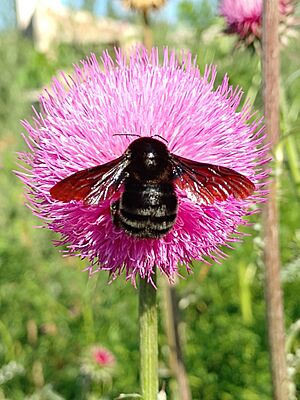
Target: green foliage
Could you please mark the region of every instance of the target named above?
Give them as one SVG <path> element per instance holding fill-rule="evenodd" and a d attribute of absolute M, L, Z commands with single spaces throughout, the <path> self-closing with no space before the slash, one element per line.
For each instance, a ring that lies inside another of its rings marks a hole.
<path fill-rule="evenodd" d="M 82 5 L 83 9 L 84 9 L 92 13 L 94 12 L 96 0 L 84 0 L 83 3 L 83 7 Z"/>
<path fill-rule="evenodd" d="M 35 51 L 30 43 L 14 34 L 6 35 L 0 35 L 0 161 L 1 165 L 0 182 L 0 281 L 0 399 L 73 399 L 114 399 L 122 393 L 138 393 L 138 356 L 137 291 L 122 278 L 108 286 L 105 272 L 90 279 L 81 271 L 87 264 L 76 258 L 64 258 L 50 242 L 57 237 L 47 230 L 34 228 L 39 222 L 24 205 L 22 184 L 11 171 L 15 168 L 15 152 L 26 148 L 19 134 L 22 129 L 18 121 L 31 115 L 28 92 L 49 85 L 51 76 L 61 69 L 71 69 L 71 65 L 93 50 L 99 54 L 101 48 L 84 48 L 61 44 L 56 50 L 56 57 L 50 58 Z M 261 229 L 258 216 L 253 216 L 254 228 L 246 229 L 253 234 L 241 244 L 235 245 L 235 251 L 226 250 L 230 257 L 219 266 L 206 267 L 195 262 L 195 273 L 177 284 L 183 323 L 181 328 L 186 366 L 194 399 L 217 400 L 269 400 L 271 396 L 263 289 L 263 274 Z M 205 63 L 218 63 L 218 83 L 227 71 L 233 85 L 240 84 L 256 103 L 261 108 L 260 83 L 260 68 L 256 56 L 241 50 L 233 51 L 233 39 L 222 36 L 219 23 L 215 23 L 197 34 L 188 44 L 197 55 L 201 72 Z M 300 290 L 299 257 L 300 238 L 299 223 L 299 206 L 291 167 L 284 152 L 284 161 L 282 165 L 280 198 L 281 224 L 280 232 L 282 260 L 286 272 L 283 276 L 287 328 L 299 318 L 300 306 L 297 294 Z M 81 373 L 82 356 L 90 346 L 97 343 L 106 347 L 116 356 L 117 364 L 112 386 L 95 384 Z M 299 55 L 292 45 L 285 52 L 282 69 L 287 104 L 300 104 L 299 82 L 293 78 L 300 67 Z M 160 364 L 163 372 L 168 365 L 168 353 L 162 318 L 160 324 Z M 158 43 L 180 45 L 174 37 L 167 43 L 164 35 L 171 29 L 166 25 L 159 25 L 155 33 Z M 177 400 L 176 393 L 172 391 L 172 380 L 166 372 L 161 378 L 161 384 L 165 383 L 168 399 Z M 299 123 L 287 106 L 288 130 L 289 134 L 297 131 Z M 299 336 L 294 336 L 289 351 L 294 355 L 299 344 Z M 300 393 L 300 376 L 295 372 L 294 378 Z M 299 150 L 299 138 L 294 135 L 294 140 Z"/>
<path fill-rule="evenodd" d="M 180 20 L 188 25 L 196 28 L 198 33 L 209 27 L 215 19 L 215 15 L 214 8 L 211 1 L 207 0 L 198 1 L 186 0 L 181 0 L 178 6 L 178 16 Z"/>

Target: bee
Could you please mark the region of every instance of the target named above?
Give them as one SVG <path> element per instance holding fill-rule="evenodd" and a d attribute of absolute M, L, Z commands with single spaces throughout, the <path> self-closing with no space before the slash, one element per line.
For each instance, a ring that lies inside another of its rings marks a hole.
<path fill-rule="evenodd" d="M 89 205 L 96 205 L 106 200 L 110 200 L 110 210 L 113 223 L 132 237 L 156 239 L 163 237 L 172 229 L 176 220 L 178 209 L 178 200 L 176 189 L 182 190 L 190 200 L 199 204 L 210 205 L 217 201 L 224 201 L 231 195 L 237 199 L 244 199 L 253 193 L 255 186 L 247 177 L 229 168 L 211 164 L 193 161 L 174 154 L 169 151 L 165 143 L 152 137 L 140 137 L 132 142 L 121 156 L 107 163 L 77 172 L 59 182 L 51 188 L 50 193 L 53 199 L 64 202 L 81 201 Z"/>

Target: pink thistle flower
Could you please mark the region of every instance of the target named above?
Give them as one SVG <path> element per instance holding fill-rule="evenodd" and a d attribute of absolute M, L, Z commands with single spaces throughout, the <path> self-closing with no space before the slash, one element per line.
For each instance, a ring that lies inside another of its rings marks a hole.
<path fill-rule="evenodd" d="M 82 374 L 89 377 L 93 382 L 100 383 L 111 384 L 114 373 L 115 372 L 116 360 L 114 356 L 110 351 L 103 347 L 96 345 L 94 345 L 84 350 L 83 355 L 81 359 L 81 365 L 80 370 Z"/>
<path fill-rule="evenodd" d="M 156 267 L 172 281 L 179 272 L 179 265 L 185 265 L 190 272 L 189 263 L 195 259 L 205 262 L 206 257 L 216 261 L 226 256 L 219 246 L 228 246 L 240 236 L 237 226 L 246 224 L 244 216 L 253 213 L 256 204 L 262 201 L 265 193 L 262 180 L 267 176 L 262 167 L 267 161 L 267 149 L 263 144 L 264 136 L 261 120 L 255 121 L 248 103 L 238 110 L 243 91 L 229 86 L 229 78 L 225 76 L 221 85 L 213 89 L 217 68 L 208 65 L 202 76 L 190 54 L 185 55 L 180 63 L 174 52 L 165 51 L 160 64 L 157 49 L 152 50 L 149 56 L 144 48 L 137 48 L 130 54 L 129 63 L 122 51 L 116 50 L 116 62 L 105 52 L 100 66 L 94 55 L 83 61 L 81 67 L 76 66 L 73 76 L 53 80 L 52 93 L 46 92 L 40 99 L 44 115 L 36 113 L 33 123 L 22 122 L 28 133 L 25 137 L 30 152 L 21 153 L 19 158 L 28 165 L 19 174 L 28 188 L 27 198 L 34 213 L 45 221 L 45 225 L 62 236 L 59 244 L 67 244 L 68 252 L 90 260 L 90 265 L 87 269 L 91 274 L 101 270 L 107 270 L 113 280 L 125 270 L 126 278 L 135 283 L 137 274 L 150 281 Z M 141 137 L 159 135 L 167 144 L 168 150 L 174 154 L 196 161 L 228 167 L 248 177 L 256 186 L 255 194 L 244 200 L 236 199 L 231 196 L 225 201 L 216 201 L 212 204 L 206 205 L 191 201 L 183 190 L 177 190 L 178 204 L 177 218 L 172 230 L 160 239 L 142 239 L 131 236 L 113 224 L 110 208 L 111 200 L 106 200 L 96 205 L 88 205 L 80 201 L 61 202 L 53 199 L 49 190 L 59 181 L 78 171 L 106 163 L 122 155 L 135 138 L 125 133 L 137 135 Z"/>
<path fill-rule="evenodd" d="M 240 37 L 240 42 L 244 42 L 247 46 L 251 44 L 257 39 L 261 40 L 262 29 L 263 0 L 221 0 L 219 9 L 220 13 L 225 19 L 227 25 L 226 32 L 236 34 Z M 279 10 L 281 22 L 287 21 L 289 25 L 291 21 L 286 18 L 294 12 L 293 2 L 290 0 L 279 0 Z"/>
<path fill-rule="evenodd" d="M 95 362 L 100 366 L 111 366 L 115 364 L 115 359 L 112 353 L 106 349 L 102 347 L 95 347 L 93 348 L 92 349 L 92 354 Z"/>

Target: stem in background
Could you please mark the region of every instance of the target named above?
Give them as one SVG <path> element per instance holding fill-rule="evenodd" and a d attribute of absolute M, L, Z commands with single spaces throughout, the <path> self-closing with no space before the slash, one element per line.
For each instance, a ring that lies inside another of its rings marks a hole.
<path fill-rule="evenodd" d="M 278 228 L 279 224 L 277 200 L 277 187 L 276 176 L 273 180 L 269 187 L 269 191 L 268 200 L 264 208 L 264 213 L 263 217 L 265 241 L 264 255 L 265 263 L 265 289 L 267 313 L 269 343 L 271 356 L 271 365 L 273 388 L 273 396 L 274 400 L 288 400 L 288 385 L 286 361 L 283 304 L 280 277 L 280 268 L 279 235 Z M 279 141 L 279 44 L 278 31 L 279 9 L 278 0 L 264 0 L 263 29 L 263 50 L 264 106 L 265 122 L 268 139 L 274 151 Z"/>
<path fill-rule="evenodd" d="M 139 297 L 139 311 L 140 333 L 140 378 L 141 392 L 143 400 L 157 400 L 158 390 L 158 364 L 157 319 L 157 313 L 156 290 L 147 280 L 140 278 Z M 152 281 L 155 285 L 155 276 Z"/>
<path fill-rule="evenodd" d="M 144 29 L 143 36 L 143 42 L 145 46 L 149 53 L 150 53 L 151 50 L 153 45 L 153 35 L 151 27 L 149 18 L 148 11 L 147 9 L 144 9 L 142 13 L 143 19 L 143 31 Z"/>
<path fill-rule="evenodd" d="M 179 333 L 179 318 L 178 301 L 175 288 L 170 286 L 167 282 L 164 282 L 163 288 L 165 308 L 165 318 L 166 330 L 169 348 L 169 362 L 170 368 L 177 381 L 178 387 L 178 397 L 182 400 L 191 400 L 191 393 L 183 360 L 182 351 Z"/>

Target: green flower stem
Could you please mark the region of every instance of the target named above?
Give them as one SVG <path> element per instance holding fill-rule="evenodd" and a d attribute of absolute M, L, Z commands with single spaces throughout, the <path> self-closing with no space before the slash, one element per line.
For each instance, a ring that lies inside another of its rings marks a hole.
<path fill-rule="evenodd" d="M 156 290 L 146 279 L 140 279 L 139 296 L 139 311 L 140 333 L 140 378 L 141 392 L 143 400 L 157 400 L 158 390 L 158 355 L 157 332 L 157 313 Z M 155 276 L 153 279 L 155 285 Z"/>

